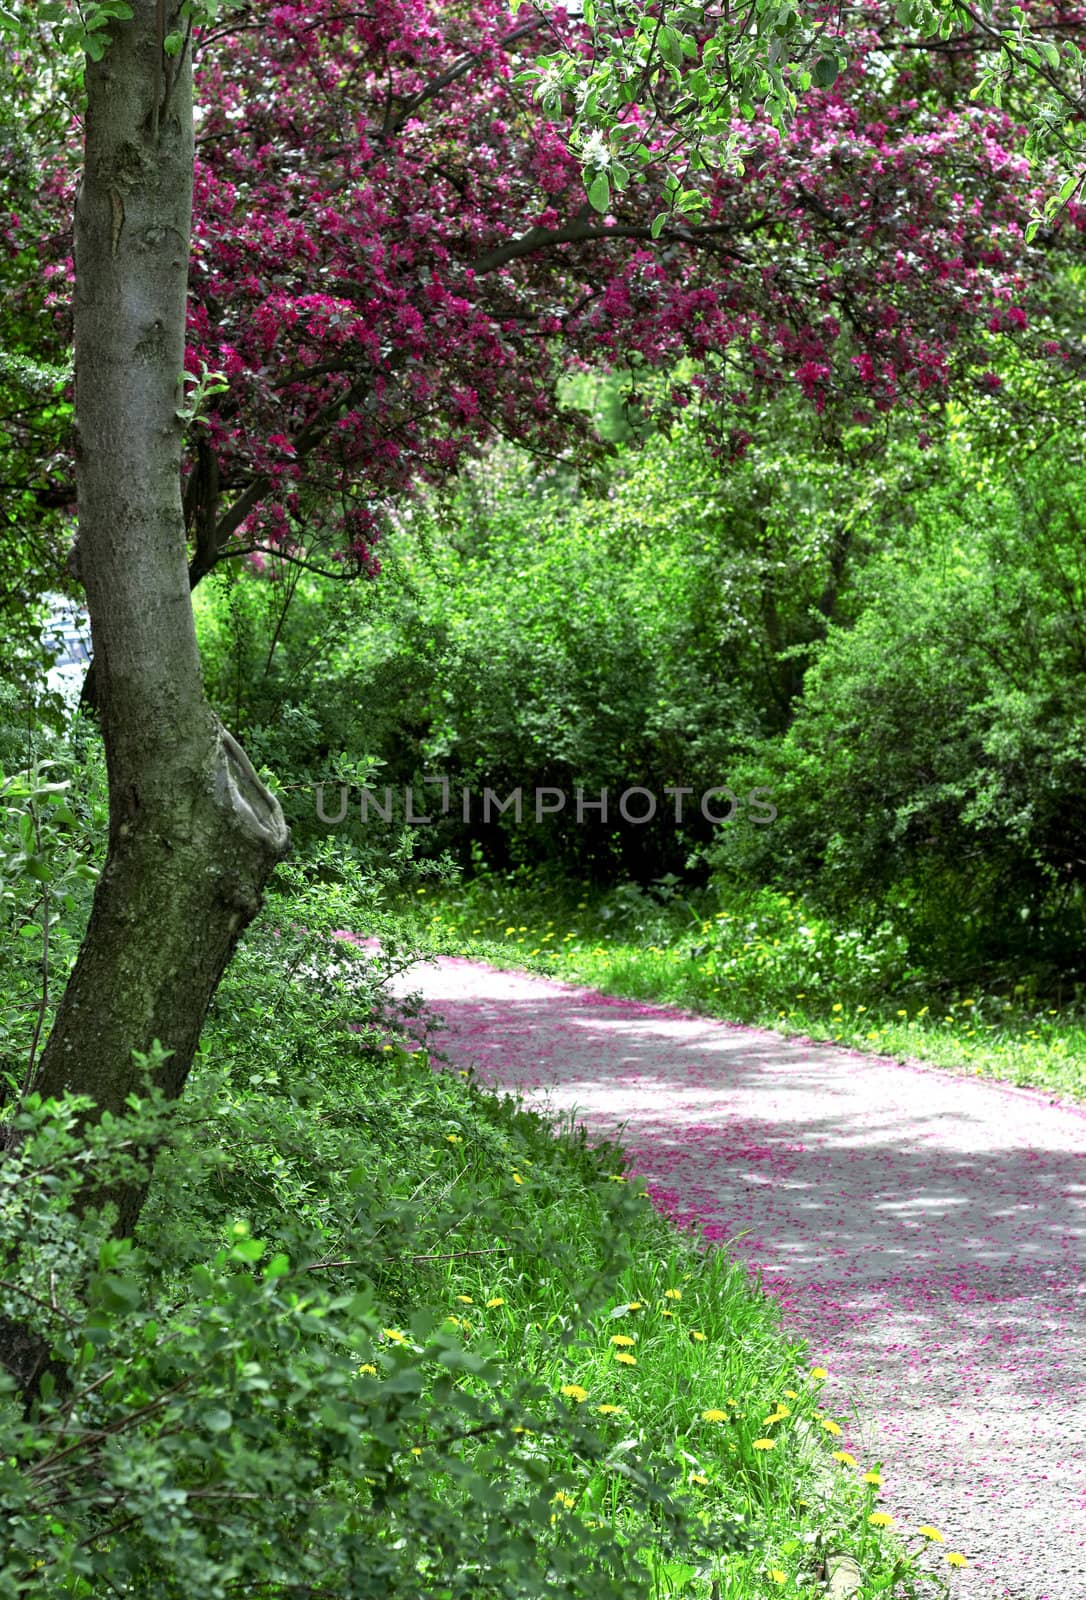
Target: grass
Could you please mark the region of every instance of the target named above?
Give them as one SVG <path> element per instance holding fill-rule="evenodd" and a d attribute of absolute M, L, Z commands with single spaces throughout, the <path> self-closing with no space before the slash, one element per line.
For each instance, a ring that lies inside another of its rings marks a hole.
<path fill-rule="evenodd" d="M 397 1183 L 414 1187 L 452 1169 L 468 1191 L 491 1191 L 502 1182 L 509 1201 L 551 1232 L 576 1242 L 581 1271 L 626 1247 L 630 1260 L 593 1313 L 578 1317 L 563 1276 L 541 1273 L 521 1255 L 456 1256 L 456 1235 L 445 1238 L 450 1259 L 403 1283 L 388 1340 L 399 1346 L 403 1327 L 422 1303 L 444 1312 L 446 1325 L 499 1366 L 531 1374 L 570 1410 L 604 1432 L 608 1450 L 601 1462 L 587 1459 L 555 1434 L 522 1428 L 520 1450 L 545 1468 L 556 1529 L 576 1519 L 591 1532 L 605 1530 L 620 1542 L 633 1535 L 630 1467 L 674 1473 L 672 1489 L 708 1527 L 739 1519 L 754 1541 L 747 1554 L 678 1553 L 666 1543 L 638 1543 L 654 1599 L 753 1600 L 819 1585 L 829 1553 L 850 1552 L 866 1579 L 859 1595 L 923 1593 L 909 1552 L 928 1545 L 927 1536 L 915 1532 L 903 1543 L 878 1506 L 882 1485 L 877 1463 L 857 1461 L 837 1449 L 843 1424 L 822 1412 L 819 1395 L 825 1372 L 780 1331 L 777 1307 L 723 1251 L 705 1252 L 670 1228 L 645 1200 L 625 1241 L 616 1237 L 582 1140 L 498 1098 L 470 1080 L 443 1075 L 435 1082 L 426 1060 L 397 1055 L 396 1073 L 369 1091 L 375 1113 L 395 1120 L 405 1098 L 414 1104 L 414 1148 L 396 1142 Z M 602 1145 L 596 1153 L 606 1182 L 626 1185 L 618 1149 Z M 419 1471 L 428 1469 L 425 1441 L 418 1448 Z"/>
<path fill-rule="evenodd" d="M 543 890 L 528 882 L 483 877 L 455 887 L 423 887 L 407 908 L 419 937 L 432 949 L 545 973 L 632 999 L 653 1001 L 903 1060 L 923 1060 L 941 1068 L 1044 1090 L 1073 1101 L 1086 1101 L 1086 1020 L 1077 1006 L 1054 1007 L 1038 1000 L 1028 982 L 1007 981 L 989 992 L 978 988 L 949 992 L 937 978 L 908 966 L 908 952 L 888 927 L 869 934 L 831 924 L 788 894 L 765 890 L 691 903 L 667 890 L 655 896 L 630 886 L 595 896 L 562 890 Z"/>
<path fill-rule="evenodd" d="M 863 1580 L 855 1595 L 910 1600 L 947 1590 L 955 1564 L 935 1530 L 901 1529 L 880 1508 L 880 1465 L 847 1454 L 847 1420 L 826 1415 L 819 1398 L 824 1374 L 741 1263 L 674 1230 L 626 1175 L 621 1149 L 548 1121 L 411 1049 L 387 1017 L 368 960 L 349 948 L 329 966 L 329 930 L 374 923 L 322 863 L 281 868 L 283 888 L 247 935 L 219 990 L 178 1118 L 180 1142 L 161 1153 L 137 1237 L 144 1265 L 111 1311 L 108 1347 L 80 1346 L 89 1405 L 100 1407 L 49 1500 L 35 1490 L 19 1515 L 33 1560 L 0 1573 L 4 1595 L 200 1592 L 178 1562 L 233 1563 L 261 1593 L 287 1595 L 299 1586 L 257 1577 L 261 1539 L 279 1560 L 272 1531 L 327 1581 L 305 1592 L 363 1593 L 343 1571 L 341 1524 L 389 1563 L 388 1600 L 524 1600 L 561 1595 L 593 1600 L 748 1600 L 825 1590 L 826 1565 L 850 1557 Z M 629 968 L 611 967 L 612 986 L 682 967 L 660 948 L 640 967 L 637 946 L 589 942 L 588 927 L 541 927 L 492 907 L 465 938 L 464 916 L 482 917 L 475 887 L 424 914 L 434 939 L 475 954 L 503 955 L 599 983 L 606 955 L 628 950 Z M 114 1521 L 110 1508 L 136 1477 L 175 1497 L 175 1522 Z M 20 1420 L 0 1407 L 0 1450 L 19 1489 Z M 112 1574 L 108 1589 L 73 1574 L 72 1559 L 91 1548 Z M 191 1344 L 188 1402 L 157 1392 Z M 190 1517 L 188 1545 L 170 1529 L 205 1493 L 216 1495 L 216 1518 Z M 277 1487 L 270 1506 L 257 1509 L 244 1453 Z M 259 1280 L 245 1276 L 266 1245 L 280 1252 Z M 285 1397 L 274 1406 L 247 1400 L 249 1383 Z M 222 1268 L 224 1237 L 244 1256 L 241 1269 Z M 246 1417 L 242 1433 L 221 1432 L 232 1411 Z"/>
<path fill-rule="evenodd" d="M 549 1540 L 607 1541 L 642 1569 L 643 1585 L 629 1591 L 656 1600 L 748 1600 L 823 1589 L 826 1559 L 849 1554 L 864 1577 L 857 1595 L 908 1599 L 946 1590 L 942 1578 L 922 1573 L 914 1555 L 933 1546 L 922 1532 L 897 1528 L 879 1509 L 879 1463 L 855 1460 L 840 1449 L 848 1423 L 826 1415 L 819 1398 L 825 1371 L 781 1329 L 779 1309 L 736 1260 L 678 1232 L 656 1212 L 613 1143 L 591 1147 L 573 1124 L 555 1125 L 459 1071 L 434 1071 L 426 1050 L 412 1052 L 375 1017 L 345 1059 L 322 1017 L 341 1027 L 343 994 L 272 1006 L 276 965 L 288 954 L 267 940 L 242 952 L 218 1000 L 207 1048 L 265 1097 L 289 1092 L 289 1076 L 316 1092 L 321 1139 L 364 1122 L 368 1203 L 414 1208 L 392 1268 L 375 1278 L 384 1332 L 359 1359 L 379 1384 L 394 1380 L 415 1359 L 431 1393 L 425 1350 L 435 1328 L 489 1368 L 507 1398 L 530 1381 L 537 1397 L 502 1424 L 507 1433 L 499 1478 L 516 1514 L 513 1486 L 524 1473 L 545 1489 Z M 430 1502 L 453 1504 L 462 1471 L 495 1471 L 491 1445 L 466 1435 L 449 1451 L 444 1368 L 432 1389 L 435 1411 L 399 1441 L 398 1468 L 415 1478 Z M 288 1153 L 308 1178 L 328 1164 L 328 1155 L 290 1147 L 304 1133 L 294 1124 Z M 252 1139 L 256 1204 L 268 1157 Z M 235 1164 L 231 1205 L 237 1212 L 248 1181 Z M 274 1236 L 278 1199 L 252 1226 Z M 330 926 L 343 926 L 344 907 L 324 907 Z M 686 1534 L 677 1534 L 666 1500 L 686 1519 Z M 257 1022 L 244 1032 L 238 1018 L 242 1000 Z M 492 1593 L 481 1569 L 472 1600 Z M 736 1528 L 744 1530 L 747 1549 L 729 1549 Z M 952 1579 L 947 1551 L 939 1547 L 939 1566 Z M 460 1380 L 470 1391 L 477 1381 L 469 1365 Z M 303 908 L 311 930 L 318 915 L 311 903 Z M 279 1019 L 275 1032 L 265 1027 L 270 1008 Z M 298 1040 L 297 1065 L 283 1071 Z"/>

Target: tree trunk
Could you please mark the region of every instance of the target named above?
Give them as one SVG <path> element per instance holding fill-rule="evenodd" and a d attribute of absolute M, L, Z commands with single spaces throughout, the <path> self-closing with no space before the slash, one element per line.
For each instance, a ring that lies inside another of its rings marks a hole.
<path fill-rule="evenodd" d="M 59 1007 L 34 1087 L 45 1096 L 78 1091 L 117 1115 L 140 1080 L 131 1052 L 148 1051 L 155 1040 L 172 1053 L 156 1077 L 169 1098 L 183 1091 L 206 1011 L 241 932 L 256 913 L 264 884 L 290 839 L 277 802 L 212 711 L 203 693 L 190 595 L 180 489 L 181 391 L 193 170 L 191 44 L 173 58 L 162 54 L 162 17 L 156 0 L 133 0 L 133 20 L 115 23 L 103 60 L 88 63 L 84 172 L 75 215 L 75 390 L 79 564 L 90 612 L 100 715 L 109 779 L 109 848 L 83 947 Z M 0 1359 L 31 1384 L 25 1340 L 0 1327 Z M 110 1195 L 119 1205 L 118 1231 L 132 1231 L 145 1195 L 132 1187 Z M 167 0 L 164 32 L 185 31 L 177 0 Z"/>

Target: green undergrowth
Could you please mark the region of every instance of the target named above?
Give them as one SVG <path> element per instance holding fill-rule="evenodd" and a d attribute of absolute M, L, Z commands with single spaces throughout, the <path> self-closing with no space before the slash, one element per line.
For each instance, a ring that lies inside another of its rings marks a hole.
<path fill-rule="evenodd" d="M 629 998 L 666 1003 L 902 1060 L 921 1060 L 946 1069 L 1042 1089 L 1072 1100 L 1086 1100 L 1086 1021 L 1079 1003 L 1055 1005 L 1039 995 L 1032 978 L 1011 975 L 989 986 L 953 987 L 915 966 L 905 942 L 888 924 L 868 932 L 835 924 L 791 894 L 765 889 L 740 893 L 721 889 L 686 898 L 675 891 L 676 880 L 663 880 L 651 891 L 628 884 L 606 893 L 544 887 L 528 876 L 482 877 L 454 886 L 424 886 L 402 902 L 412 925 L 429 948 L 542 972 Z"/>
<path fill-rule="evenodd" d="M 913 1558 L 928 1536 L 891 1526 L 878 1510 L 877 1464 L 834 1453 L 848 1426 L 820 1408 L 821 1368 L 780 1330 L 777 1310 L 736 1261 L 670 1229 L 624 1171 L 621 1150 L 553 1125 L 435 1060 L 392 1020 L 383 979 L 399 962 L 396 926 L 356 869 L 330 852 L 284 870 L 266 911 L 246 937 L 218 993 L 197 1063 L 180 1107 L 134 1097 L 129 1117 L 78 1132 L 79 1102 L 6 1108 L 22 1143 L 3 1157 L 0 1224 L 8 1244 L 0 1291 L 0 1316 L 19 1319 L 48 1345 L 60 1370 L 25 1416 L 9 1387 L 0 1394 L 0 1596 L 358 1596 L 491 1600 L 567 1595 L 572 1600 L 736 1600 L 826 1589 L 825 1575 L 849 1553 L 864 1576 L 862 1596 L 943 1593 L 943 1579 L 919 1574 Z M 135 1240 L 112 1239 L 109 1211 L 76 1213 L 72 1202 L 89 1169 L 99 1183 L 140 1173 L 149 1144 L 160 1150 Z M 381 959 L 333 937 L 338 927 L 379 929 Z"/>

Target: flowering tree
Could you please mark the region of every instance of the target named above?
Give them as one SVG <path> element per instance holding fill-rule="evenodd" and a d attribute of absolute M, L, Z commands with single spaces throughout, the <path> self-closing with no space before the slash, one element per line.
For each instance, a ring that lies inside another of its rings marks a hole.
<path fill-rule="evenodd" d="M 1025 83 L 1026 117 L 1016 136 L 1023 152 L 1033 161 L 1050 161 L 1061 175 L 1029 218 L 1028 238 L 1080 189 L 1086 176 L 1086 57 L 1081 46 L 1084 12 L 1074 0 L 1025 7 L 998 0 L 901 0 L 891 9 L 873 0 L 847 7 L 785 0 L 724 0 L 719 4 L 670 4 L 654 0 L 578 0 L 577 10 L 592 38 L 589 51 L 562 45 L 525 74 L 545 100 L 564 87 L 576 94 L 572 131 L 590 184 L 606 175 L 613 159 L 609 136 L 620 133 L 631 99 L 659 111 L 677 89 L 683 117 L 676 137 L 685 153 L 707 146 L 717 155 L 731 153 L 742 136 L 732 116 L 736 108 L 749 120 L 759 105 L 776 125 L 787 123 L 810 88 L 830 88 L 849 66 L 875 46 L 970 56 L 979 70 L 978 93 L 996 109 L 1007 100 L 1022 104 Z"/>
<path fill-rule="evenodd" d="M 685 88 L 713 65 L 701 47 L 679 49 L 676 78 L 626 102 L 594 144 L 573 148 L 569 94 L 549 79 L 540 108 L 536 64 L 554 45 L 591 55 L 592 30 L 556 11 L 512 20 L 497 0 L 439 6 L 431 0 L 325 0 L 240 11 L 194 35 L 192 5 L 175 0 L 108 0 L 87 49 L 85 141 L 75 218 L 74 269 L 61 250 L 52 266 L 55 315 L 64 327 L 67 276 L 74 273 L 79 568 L 91 615 L 110 788 L 110 845 L 87 936 L 43 1055 L 36 1087 L 47 1095 L 77 1089 L 116 1113 L 137 1082 L 131 1051 L 164 1047 L 156 1077 L 169 1096 L 181 1094 L 210 997 L 288 837 L 278 805 L 208 705 L 201 687 L 189 588 L 223 559 L 269 552 L 343 573 L 373 573 L 382 506 L 420 481 L 439 480 L 495 433 L 553 454 L 588 442 L 585 422 L 555 402 L 562 367 L 590 360 L 667 369 L 692 356 L 697 374 L 669 391 L 670 406 L 697 396 L 720 448 L 742 450 L 745 419 L 761 394 L 785 385 L 810 400 L 812 425 L 875 420 L 897 408 L 937 409 L 955 384 L 997 390 L 992 342 L 1010 340 L 1062 377 L 1074 364 L 1048 301 L 1058 251 L 1075 251 L 1085 218 L 1075 207 L 1031 247 L 1024 240 L 1033 194 L 1008 115 L 967 105 L 969 65 L 930 60 L 898 70 L 891 29 L 867 30 L 848 70 L 812 91 L 788 129 L 754 118 L 742 173 L 680 150 Z M 48 182 L 61 207 L 75 172 L 58 163 Z M 120 1227 L 132 1227 L 142 1195 L 120 1195 Z M 8 1354 L 28 1382 L 41 1355 Z"/>
<path fill-rule="evenodd" d="M 552 452 L 577 442 L 577 421 L 554 404 L 556 370 L 573 361 L 660 368 L 692 355 L 701 372 L 671 396 L 681 406 L 699 391 L 719 443 L 742 448 L 745 415 L 764 390 L 797 385 L 827 425 L 874 419 L 901 405 L 938 410 L 956 378 L 981 391 L 1000 387 L 995 351 L 1008 338 L 1048 363 L 1048 395 L 1074 372 L 1077 343 L 1064 343 L 1049 304 L 1056 252 L 1077 249 L 1086 213 L 1076 208 L 1028 248 L 1023 233 L 1042 190 L 1012 151 L 1017 128 L 1010 115 L 963 106 L 970 83 L 922 53 L 920 72 L 888 67 L 889 35 L 869 31 L 853 66 L 829 89 L 811 92 L 788 130 L 747 126 L 745 171 L 684 167 L 672 132 L 682 105 L 655 116 L 635 104 L 598 149 L 573 150 L 561 95 L 542 114 L 520 79 L 571 25 L 538 16 L 510 27 L 504 8 L 490 0 L 459 16 L 419 3 L 387 5 L 361 18 L 338 4 L 273 7 L 260 28 L 224 37 L 205 55 L 200 76 L 188 370 L 224 375 L 197 427 L 184 492 L 196 580 L 224 556 L 276 549 L 311 558 L 322 540 L 346 570 L 372 570 L 381 503 L 448 472 L 495 431 Z M 622 165 L 623 129 L 643 155 Z M 586 155 L 597 171 L 586 195 L 581 173 Z"/>
<path fill-rule="evenodd" d="M 373 571 L 381 505 L 422 479 L 443 477 L 495 430 L 555 453 L 577 442 L 577 420 L 554 405 L 555 371 L 572 360 L 661 367 L 690 354 L 703 370 L 672 399 L 686 404 L 695 388 L 714 405 L 705 415 L 722 443 L 742 448 L 746 417 L 766 387 L 797 385 L 827 425 L 878 417 L 901 405 L 937 410 L 956 378 L 993 391 L 1003 384 L 995 351 L 1009 339 L 1046 361 L 1045 401 L 1075 373 L 1078 341 L 1062 342 L 1051 300 L 1056 253 L 1076 249 L 1084 214 L 1076 206 L 1027 248 L 1023 232 L 1045 191 L 1013 149 L 1022 126 L 1008 113 L 968 106 L 980 69 L 969 50 L 938 51 L 873 18 L 850 25 L 851 66 L 828 88 L 811 87 L 788 128 L 733 117 L 728 133 L 747 145 L 743 172 L 704 165 L 680 144 L 689 83 L 707 74 L 708 45 L 608 130 L 573 140 L 574 102 L 548 64 L 557 44 L 594 60 L 593 33 L 556 12 L 511 19 L 493 0 L 460 15 L 413 0 L 362 14 L 335 0 L 272 7 L 261 20 L 206 35 L 199 57 L 195 211 L 186 366 L 192 392 L 183 492 L 194 582 L 221 559 L 274 550 L 345 573 Z"/>

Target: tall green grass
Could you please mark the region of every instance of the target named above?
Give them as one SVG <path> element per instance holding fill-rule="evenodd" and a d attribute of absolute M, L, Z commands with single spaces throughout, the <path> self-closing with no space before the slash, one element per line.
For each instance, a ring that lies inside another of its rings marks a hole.
<path fill-rule="evenodd" d="M 629 885 L 601 893 L 543 886 L 532 879 L 484 877 L 454 887 L 425 887 L 407 904 L 415 928 L 431 948 L 551 974 L 630 998 L 666 1003 L 901 1059 L 921 1059 L 943 1068 L 1041 1089 L 1075 1100 L 1086 1100 L 1086 1020 L 1077 1001 L 1057 1007 L 1044 1001 L 1029 980 L 1010 976 L 993 988 L 952 989 L 914 963 L 904 941 L 888 922 L 871 932 L 836 924 L 789 894 L 766 889 L 740 893 L 723 889 L 683 898 L 666 880 L 655 894 Z"/>
<path fill-rule="evenodd" d="M 68 1166 L 78 1186 L 82 1147 L 69 1119 L 31 1107 L 20 1181 L 1 1189 L 6 1234 L 26 1246 L 5 1270 L 5 1308 L 36 1316 L 70 1363 L 73 1391 L 45 1394 L 27 1422 L 14 1396 L 0 1393 L 0 1508 L 10 1535 L 0 1561 L 2 1600 L 137 1595 L 385 1596 L 407 1600 L 747 1600 L 821 1589 L 826 1573 L 854 1561 L 862 1595 L 912 1600 L 945 1587 L 915 1561 L 920 1547 L 952 1578 L 945 1550 L 881 1513 L 879 1465 L 836 1449 L 843 1424 L 823 1411 L 818 1356 L 782 1333 L 777 1308 L 728 1254 L 673 1231 L 626 1174 L 621 1149 L 551 1123 L 410 1045 L 383 996 L 381 969 L 329 936 L 336 927 L 380 924 L 388 948 L 404 927 L 331 880 L 328 853 L 315 866 L 292 866 L 223 980 L 186 1096 L 158 1131 L 163 1144 L 134 1246 L 119 1246 L 65 1207 Z"/>
<path fill-rule="evenodd" d="M 944 1584 L 915 1561 L 929 1535 L 897 1527 L 878 1509 L 879 1467 L 835 1449 L 841 1425 L 821 1410 L 818 1356 L 782 1333 L 777 1309 L 735 1260 L 673 1231 L 626 1175 L 621 1150 L 546 1121 L 412 1047 L 382 984 L 411 938 L 410 919 L 388 913 L 382 876 L 331 844 L 281 869 L 266 911 L 248 932 L 218 991 L 184 1098 L 173 1108 L 136 1101 L 131 1117 L 81 1133 L 77 1107 L 16 1101 L 17 1068 L 64 975 L 30 1008 L 21 964 L 0 966 L 0 1030 L 8 1091 L 0 1115 L 21 1131 L 0 1165 L 0 1228 L 6 1241 L 0 1307 L 52 1347 L 65 1381 L 44 1386 L 29 1413 L 0 1373 L 0 1600 L 264 1596 L 464 1600 L 750 1600 L 819 1586 L 847 1557 L 863 1580 L 857 1594 L 912 1600 Z M 159 1150 L 135 1240 L 112 1240 L 109 1218 L 74 1208 L 89 1156 L 102 1183 Z M 0 816 L 6 860 L 35 819 L 47 857 L 68 860 L 38 815 L 49 799 L 8 790 Z M 10 878 L 3 924 L 21 949 L 43 936 L 39 877 Z M 86 896 L 71 892 L 49 908 L 52 948 L 71 958 L 86 919 Z M 332 937 L 342 927 L 381 933 L 384 966 Z M 531 930 L 520 917 L 478 948 L 512 952 Z M 427 916 L 442 939 L 461 944 L 453 901 Z M 552 943 L 577 944 L 554 926 L 522 953 L 536 961 Z"/>

